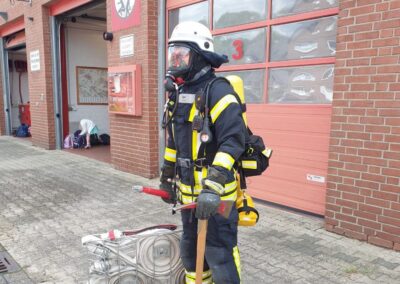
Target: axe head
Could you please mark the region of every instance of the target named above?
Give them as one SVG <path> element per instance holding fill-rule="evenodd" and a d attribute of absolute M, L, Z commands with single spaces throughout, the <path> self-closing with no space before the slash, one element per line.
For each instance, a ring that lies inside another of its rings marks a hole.
<path fill-rule="evenodd" d="M 232 210 L 233 206 L 235 203 L 234 201 L 226 200 L 222 200 L 220 204 L 218 209 L 218 213 L 222 216 L 227 219 L 229 216 Z"/>

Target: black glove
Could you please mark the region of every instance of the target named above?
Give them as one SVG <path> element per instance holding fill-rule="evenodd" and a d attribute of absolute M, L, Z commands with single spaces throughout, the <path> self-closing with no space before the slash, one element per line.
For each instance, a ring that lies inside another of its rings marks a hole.
<path fill-rule="evenodd" d="M 162 198 L 163 201 L 169 204 L 175 204 L 177 199 L 176 194 L 176 192 L 174 191 L 172 182 L 169 182 L 165 181 L 167 182 L 162 182 L 159 186 L 160 190 L 164 191 L 168 193 L 170 197 L 168 198 Z"/>
<path fill-rule="evenodd" d="M 222 195 L 224 192 L 224 188 L 227 178 L 225 174 L 220 170 L 215 167 L 210 166 L 208 169 L 207 177 L 204 179 L 202 181 L 203 188 L 207 188 L 215 191 L 217 194 Z"/>
<path fill-rule="evenodd" d="M 160 182 L 161 182 L 159 186 L 160 190 L 164 191 L 169 193 L 170 198 L 162 198 L 163 201 L 169 204 L 175 204 L 177 199 L 175 189 L 174 191 L 172 182 L 174 178 L 174 172 L 175 170 L 173 165 L 168 165 L 164 164 L 164 165 L 161 169 Z"/>
<path fill-rule="evenodd" d="M 207 189 L 203 189 L 197 199 L 196 213 L 196 217 L 203 220 L 209 218 L 214 215 L 218 212 L 218 208 L 220 204 L 220 196 L 213 190 Z"/>

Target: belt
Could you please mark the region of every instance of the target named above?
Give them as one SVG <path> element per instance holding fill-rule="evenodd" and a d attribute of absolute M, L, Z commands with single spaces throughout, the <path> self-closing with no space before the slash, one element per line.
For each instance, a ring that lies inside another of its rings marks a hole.
<path fill-rule="evenodd" d="M 195 170 L 201 171 L 202 168 L 210 165 L 210 162 L 205 158 L 200 158 L 193 161 L 191 159 L 185 158 L 177 158 L 177 165 L 182 168 L 191 168 L 195 167 L 197 169 Z"/>

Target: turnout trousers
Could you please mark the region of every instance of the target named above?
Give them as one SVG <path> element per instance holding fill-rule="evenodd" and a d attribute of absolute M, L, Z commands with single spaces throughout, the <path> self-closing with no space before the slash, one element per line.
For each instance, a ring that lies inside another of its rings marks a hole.
<path fill-rule="evenodd" d="M 218 214 L 210 218 L 208 222 L 208 227 L 206 241 L 204 268 L 203 279 L 202 283 L 229 284 L 240 284 L 240 259 L 237 245 L 238 221 L 238 213 L 234 204 L 232 210 L 227 219 Z M 195 218 L 193 210 L 181 210 L 183 228 L 183 232 L 180 245 L 181 258 L 186 271 L 186 283 L 195 283 L 196 256 L 197 246 L 197 236 L 198 220 Z"/>

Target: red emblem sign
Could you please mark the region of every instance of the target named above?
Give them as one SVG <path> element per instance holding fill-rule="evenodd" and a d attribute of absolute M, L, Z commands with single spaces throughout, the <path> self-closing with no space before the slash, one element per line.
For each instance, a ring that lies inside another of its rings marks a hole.
<path fill-rule="evenodd" d="M 112 9 L 111 14 L 111 21 L 112 31 L 115 31 L 128 28 L 140 24 L 140 20 L 141 8 L 140 4 L 141 0 L 114 0 L 111 9 Z"/>

